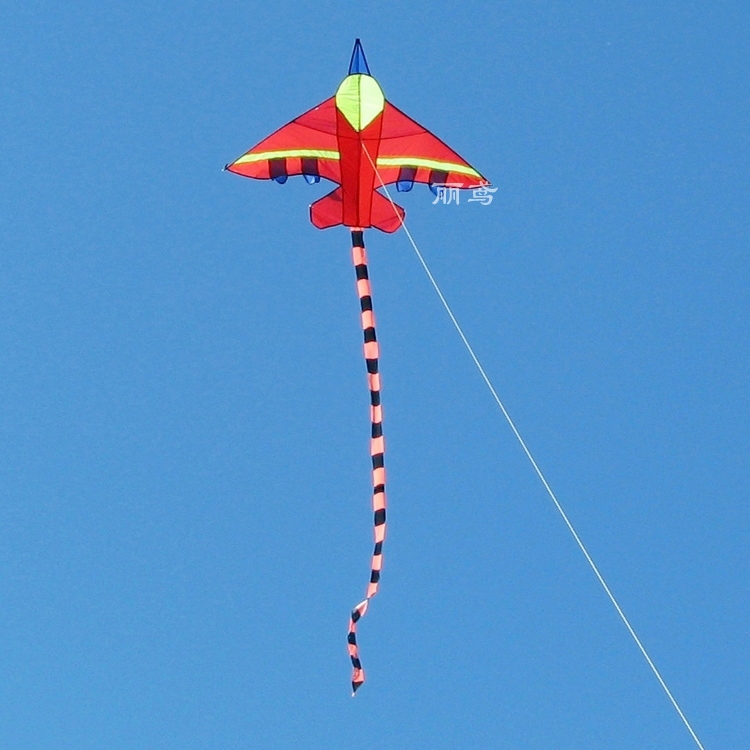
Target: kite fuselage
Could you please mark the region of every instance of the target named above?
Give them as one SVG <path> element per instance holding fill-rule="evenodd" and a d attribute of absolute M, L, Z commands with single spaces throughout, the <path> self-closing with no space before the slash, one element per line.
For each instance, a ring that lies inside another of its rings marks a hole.
<path fill-rule="evenodd" d="M 337 111 L 337 135 L 340 158 L 342 206 L 343 225 L 352 228 L 366 228 L 372 226 L 371 215 L 374 190 L 378 187 L 376 173 L 374 167 L 379 152 L 382 123 L 382 113 L 361 131 L 357 132 L 346 119 L 340 111 Z"/>
<path fill-rule="evenodd" d="M 381 88 L 372 76 L 359 73 L 347 75 L 338 88 L 335 97 L 337 123 L 336 128 L 340 162 L 343 223 L 346 227 L 363 228 L 371 226 L 371 211 L 374 191 L 377 186 L 375 167 L 380 146 L 385 98 Z"/>

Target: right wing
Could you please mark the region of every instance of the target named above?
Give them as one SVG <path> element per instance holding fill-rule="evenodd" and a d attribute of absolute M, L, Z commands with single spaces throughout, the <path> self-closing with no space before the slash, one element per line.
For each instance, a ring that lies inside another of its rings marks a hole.
<path fill-rule="evenodd" d="M 387 101 L 384 111 L 380 145 L 376 161 L 379 174 L 385 184 L 396 183 L 399 190 L 409 190 L 413 182 L 435 185 L 446 185 L 464 189 L 481 187 L 490 183 L 484 177 L 441 140 Z"/>

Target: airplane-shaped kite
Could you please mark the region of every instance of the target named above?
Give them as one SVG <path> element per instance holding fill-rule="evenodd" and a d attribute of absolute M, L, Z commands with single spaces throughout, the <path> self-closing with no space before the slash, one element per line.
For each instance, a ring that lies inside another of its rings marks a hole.
<path fill-rule="evenodd" d="M 378 82 L 371 76 L 361 44 L 357 38 L 352 54 L 348 74 L 333 96 L 276 131 L 225 168 L 242 176 L 286 182 L 289 176 L 303 175 L 310 185 L 326 178 L 339 186 L 309 207 L 312 224 L 321 229 L 342 225 L 351 229 L 352 247 L 361 312 L 370 399 L 374 529 L 375 544 L 371 562 L 371 573 L 365 599 L 352 610 L 349 623 L 348 648 L 353 667 L 352 689 L 353 695 L 365 680 L 356 639 L 356 626 L 379 587 L 386 526 L 386 499 L 380 375 L 378 367 L 379 354 L 363 233 L 365 229 L 373 227 L 388 233 L 396 231 L 403 223 L 405 212 L 377 189 L 395 183 L 399 192 L 409 192 L 415 182 L 428 184 L 436 193 L 439 186 L 462 189 L 476 189 L 490 184 L 482 175 L 439 139 L 386 100 Z"/>
<path fill-rule="evenodd" d="M 290 175 L 304 175 L 309 183 L 318 182 L 321 177 L 337 183 L 339 187 L 310 206 L 310 219 L 316 227 L 323 229 L 342 224 L 346 227 L 362 229 L 374 227 L 385 232 L 394 232 L 400 227 L 405 213 L 376 190 L 383 185 L 395 183 L 399 192 L 409 191 L 414 182 L 462 188 L 478 188 L 489 183 L 476 170 L 438 138 L 386 100 L 378 82 L 371 76 L 359 39 L 354 47 L 348 74 L 333 96 L 281 128 L 225 168 L 246 177 L 284 182 Z"/>

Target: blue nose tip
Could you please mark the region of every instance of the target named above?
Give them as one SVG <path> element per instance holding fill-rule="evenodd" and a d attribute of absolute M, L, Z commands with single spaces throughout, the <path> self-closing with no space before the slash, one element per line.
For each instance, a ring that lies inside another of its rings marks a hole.
<path fill-rule="evenodd" d="M 371 75 L 360 40 L 356 39 L 349 67 L 349 75 L 356 74 L 362 74 Z"/>

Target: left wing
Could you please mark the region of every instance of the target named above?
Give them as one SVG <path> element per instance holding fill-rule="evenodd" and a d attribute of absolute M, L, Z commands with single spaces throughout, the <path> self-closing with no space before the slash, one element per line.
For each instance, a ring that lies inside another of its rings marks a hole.
<path fill-rule="evenodd" d="M 282 183 L 291 175 L 304 175 L 309 182 L 317 182 L 322 177 L 341 184 L 340 157 L 336 135 L 336 115 L 335 98 L 331 97 L 276 131 L 225 168 L 229 171 L 248 177 L 259 179 L 272 179 Z"/>
<path fill-rule="evenodd" d="M 463 188 L 475 188 L 490 184 L 485 178 L 446 144 L 418 123 L 410 118 L 389 102 L 385 103 L 381 140 L 376 162 L 379 173 L 385 184 L 396 183 L 399 191 L 408 191 L 414 182 Z"/>

